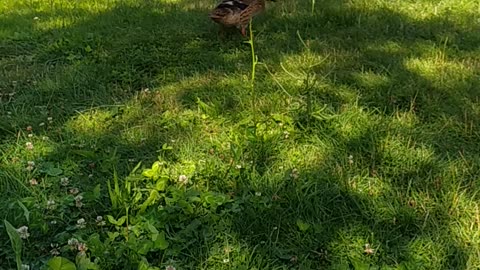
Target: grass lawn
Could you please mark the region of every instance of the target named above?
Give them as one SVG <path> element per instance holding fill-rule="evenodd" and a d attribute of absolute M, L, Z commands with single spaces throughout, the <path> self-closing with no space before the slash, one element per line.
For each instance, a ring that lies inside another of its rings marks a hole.
<path fill-rule="evenodd" d="M 476 0 L 281 0 L 267 5 L 267 12 L 253 21 L 254 47 L 259 62 L 252 85 L 252 51 L 246 40 L 236 30 L 218 37 L 218 26 L 207 17 L 216 0 L 3 0 L 0 4 L 0 230 L 0 269 L 14 269 L 22 265 L 37 269 L 289 269 L 480 269 L 480 2 Z"/>

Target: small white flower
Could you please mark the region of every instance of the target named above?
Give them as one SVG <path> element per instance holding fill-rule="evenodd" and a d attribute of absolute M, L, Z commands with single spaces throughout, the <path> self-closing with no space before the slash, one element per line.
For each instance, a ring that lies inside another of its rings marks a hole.
<path fill-rule="evenodd" d="M 50 252 L 53 256 L 57 256 L 60 255 L 60 252 L 58 248 L 58 244 L 53 244 L 53 243 L 51 244 L 52 250 Z"/>
<path fill-rule="evenodd" d="M 43 122 L 38 125 L 40 126 L 44 126 L 46 124 Z"/>
<path fill-rule="evenodd" d="M 22 264 L 21 267 L 22 270 L 29 270 L 30 268 L 30 266 L 26 264 Z"/>
<path fill-rule="evenodd" d="M 31 138 L 33 137 L 33 134 L 31 133 L 27 135 L 30 139 Z"/>
<path fill-rule="evenodd" d="M 56 208 L 56 204 L 54 200 L 48 200 L 47 203 L 47 209 L 52 210 Z"/>
<path fill-rule="evenodd" d="M 26 149 L 29 150 L 33 150 L 34 148 L 33 144 L 31 142 L 27 142 L 26 145 Z"/>
<path fill-rule="evenodd" d="M 53 248 L 50 252 L 50 253 L 52 256 L 56 256 L 60 255 L 60 253 L 58 249 L 57 248 Z"/>
<path fill-rule="evenodd" d="M 353 155 L 349 155 L 348 159 L 348 163 L 351 164 L 353 164 Z"/>
<path fill-rule="evenodd" d="M 365 247 L 364 251 L 367 255 L 371 255 L 375 253 L 375 250 L 371 248 L 370 244 L 366 243 L 368 244 L 365 244 Z"/>
<path fill-rule="evenodd" d="M 53 220 L 49 223 L 52 225 L 56 225 L 57 223 L 57 221 L 55 220 Z"/>
<path fill-rule="evenodd" d="M 289 132 L 288 131 L 284 131 L 283 134 L 284 134 L 284 138 L 287 139 L 289 138 Z"/>
<path fill-rule="evenodd" d="M 75 195 L 79 193 L 79 189 L 77 188 L 71 188 L 70 190 L 69 188 L 69 193 L 73 195 Z"/>
<path fill-rule="evenodd" d="M 33 20 L 39 20 L 39 17 L 34 17 Z"/>
<path fill-rule="evenodd" d="M 76 238 L 72 238 L 70 239 L 69 239 L 67 243 L 71 248 L 76 249 L 79 242 Z"/>
<path fill-rule="evenodd" d="M 257 191 L 256 193 L 255 191 L 255 196 L 259 197 L 260 195 L 261 197 L 262 193 Z"/>
<path fill-rule="evenodd" d="M 32 186 L 34 186 L 38 185 L 38 181 L 34 178 L 33 178 L 29 181 Z"/>
<path fill-rule="evenodd" d="M 102 226 L 106 225 L 106 222 L 104 221 L 102 216 L 97 216 L 96 218 L 96 222 L 98 226 Z"/>
<path fill-rule="evenodd" d="M 52 117 L 48 117 L 47 119 L 50 123 L 51 121 L 52 123 L 53 119 Z"/>
<path fill-rule="evenodd" d="M 243 167 L 240 165 L 236 165 L 235 168 L 237 169 L 241 169 Z"/>
<path fill-rule="evenodd" d="M 89 174 L 88 176 L 89 178 L 93 178 L 94 175 L 93 174 Z"/>
<path fill-rule="evenodd" d="M 28 228 L 27 226 L 23 226 L 19 228 L 18 227 L 17 231 L 22 239 L 26 239 L 31 235 L 28 232 Z"/>
<path fill-rule="evenodd" d="M 82 201 L 83 197 L 82 195 L 78 195 L 74 198 L 75 200 L 75 204 L 77 208 L 81 208 L 83 206 L 83 202 Z"/>
<path fill-rule="evenodd" d="M 85 219 L 83 218 L 81 218 L 77 220 L 77 224 L 76 227 L 82 229 L 80 228 L 85 228 L 86 224 Z"/>
<path fill-rule="evenodd" d="M 166 267 L 165 270 L 176 270 L 176 268 L 174 266 L 170 265 Z"/>
<path fill-rule="evenodd" d="M 69 183 L 69 179 L 66 177 L 62 177 L 60 180 L 62 186 L 67 186 Z"/>
<path fill-rule="evenodd" d="M 25 168 L 29 171 L 32 171 L 33 170 L 35 166 L 35 162 L 33 161 L 28 161 L 27 164 L 27 168 Z"/>
<path fill-rule="evenodd" d="M 228 257 L 227 259 L 226 257 L 224 260 L 223 258 L 223 263 L 228 263 L 229 261 Z"/>
<path fill-rule="evenodd" d="M 298 170 L 294 168 L 291 173 L 290 175 L 293 179 L 297 179 L 299 176 Z"/>
<path fill-rule="evenodd" d="M 47 140 L 50 138 L 46 136 L 42 136 L 42 140 L 46 141 Z"/>
<path fill-rule="evenodd" d="M 180 175 L 179 178 L 178 182 L 182 185 L 186 185 L 188 184 L 188 180 L 187 176 L 183 175 Z"/>
<path fill-rule="evenodd" d="M 85 255 L 85 253 L 88 249 L 87 245 L 84 243 L 78 243 L 77 246 L 77 250 L 79 251 L 80 255 Z"/>

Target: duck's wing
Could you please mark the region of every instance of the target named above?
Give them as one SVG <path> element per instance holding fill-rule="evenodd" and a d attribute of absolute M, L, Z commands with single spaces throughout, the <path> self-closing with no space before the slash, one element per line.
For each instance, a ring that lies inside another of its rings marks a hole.
<path fill-rule="evenodd" d="M 209 16 L 212 20 L 219 23 L 228 24 L 234 24 L 237 22 L 240 15 L 242 11 L 248 8 L 248 4 L 244 2 L 246 0 L 223 0 L 218 6 L 213 9 Z"/>

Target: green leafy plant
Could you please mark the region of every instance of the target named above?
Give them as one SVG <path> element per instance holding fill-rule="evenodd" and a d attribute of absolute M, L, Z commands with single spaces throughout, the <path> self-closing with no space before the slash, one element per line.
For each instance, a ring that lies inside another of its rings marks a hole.
<path fill-rule="evenodd" d="M 6 220 L 4 220 L 4 222 L 8 236 L 9 236 L 13 251 L 14 251 L 15 255 L 15 259 L 17 267 L 18 270 L 22 270 L 22 241 L 19 234 L 15 228 Z"/>

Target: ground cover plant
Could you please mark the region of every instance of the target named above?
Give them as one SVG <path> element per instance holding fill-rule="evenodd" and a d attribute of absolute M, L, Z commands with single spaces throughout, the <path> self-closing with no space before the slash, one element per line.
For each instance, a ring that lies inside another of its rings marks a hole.
<path fill-rule="evenodd" d="M 218 26 L 209 20 L 207 14 L 217 1 L 153 0 L 5 0 L 0 3 L 0 249 L 0 269 L 418 269 L 479 269 L 480 261 L 479 173 L 480 169 L 480 2 L 472 0 L 369 0 L 280 0 L 268 4 L 266 13 L 254 19 L 250 44 L 234 30 L 223 37 L 217 36 Z"/>

